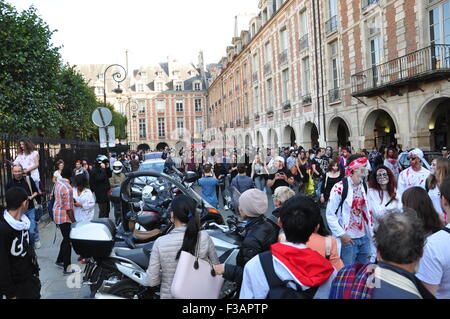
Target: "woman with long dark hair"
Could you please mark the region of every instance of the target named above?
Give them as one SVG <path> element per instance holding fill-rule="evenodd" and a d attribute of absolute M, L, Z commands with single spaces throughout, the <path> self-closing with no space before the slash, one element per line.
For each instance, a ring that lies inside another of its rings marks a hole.
<path fill-rule="evenodd" d="M 19 141 L 17 150 L 18 154 L 13 164 L 16 165 L 20 164 L 23 168 L 24 174 L 31 176 L 31 177 L 39 189 L 41 189 L 40 180 L 39 169 L 38 171 L 39 165 L 39 153 L 35 150 L 35 146 L 30 140 L 24 139 Z"/>
<path fill-rule="evenodd" d="M 207 233 L 200 230 L 200 217 L 196 211 L 196 202 L 191 198 L 185 195 L 179 195 L 174 198 L 171 204 L 170 214 L 170 218 L 175 227 L 170 233 L 157 239 L 152 249 L 150 261 L 147 272 L 149 280 L 149 285 L 152 287 L 161 285 L 161 299 L 172 299 L 171 291 L 171 287 L 181 251 L 185 251 L 193 255 L 197 253 L 200 259 L 208 260 L 214 265 L 218 264 L 219 262 L 213 242 Z M 201 287 L 201 282 L 198 286 Z"/>
<path fill-rule="evenodd" d="M 403 193 L 402 198 L 402 202 L 404 207 L 408 207 L 416 212 L 418 217 L 422 220 L 424 227 L 427 236 L 431 235 L 441 230 L 444 225 L 443 224 L 438 214 L 434 208 L 433 204 L 425 189 L 418 187 L 413 187 L 408 189 Z"/>
<path fill-rule="evenodd" d="M 392 171 L 387 167 L 383 165 L 379 165 L 369 177 L 368 192 L 368 200 L 374 221 L 374 226 L 378 225 L 377 220 L 381 219 L 389 210 L 401 209 L 401 200 L 397 194 L 397 181 Z"/>

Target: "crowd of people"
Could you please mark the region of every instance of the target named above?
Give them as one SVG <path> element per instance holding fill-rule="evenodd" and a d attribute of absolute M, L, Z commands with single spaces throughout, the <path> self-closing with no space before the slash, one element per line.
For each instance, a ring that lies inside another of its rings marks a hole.
<path fill-rule="evenodd" d="M 160 286 L 162 298 L 172 298 L 170 289 L 181 251 L 185 251 L 210 261 L 216 273 L 237 284 L 237 297 L 244 299 L 260 298 L 343 299 L 450 299 L 450 228 L 447 224 L 450 207 L 450 161 L 446 147 L 442 157 L 432 161 L 430 170 L 423 167 L 424 152 L 418 148 L 408 151 L 409 168 L 403 169 L 398 160 L 399 149 L 393 146 L 380 152 L 374 149 L 370 154 L 364 150 L 353 154 L 349 148 L 341 148 L 336 152 L 330 147 L 307 151 L 301 147 L 285 148 L 278 152 L 257 153 L 252 161 L 239 162 L 235 156 L 209 154 L 201 163 L 185 163 L 167 149 L 162 155 L 173 165 L 185 170 L 197 170 L 200 176 L 198 182 L 205 200 L 219 208 L 221 193 L 224 207 L 232 205 L 246 225 L 236 264 L 220 264 L 211 237 L 200 229 L 198 212 L 192 199 L 185 195 L 176 196 L 171 205 L 171 220 L 175 227 L 169 234 L 158 238 L 154 244 L 147 272 L 150 286 Z M 0 217 L 0 294 L 10 298 L 39 298 L 39 268 L 34 250 L 39 248 L 36 221 L 37 198 L 42 186 L 36 171 L 39 160 L 31 144 L 25 141 L 19 144 L 22 151 L 12 165 L 13 179 L 8 183 L 6 195 L 7 208 Z M 92 219 L 95 203 L 99 206 L 100 217 L 109 217 L 108 189 L 124 181 L 123 167 L 140 160 L 132 153 L 120 158 L 111 154 L 97 158 L 93 166 L 81 158 L 70 168 L 61 160 L 55 166 L 53 196 L 53 220 L 58 225 L 63 237 L 56 263 L 67 275 L 71 257 L 69 234 L 72 223 Z M 228 203 L 225 194 L 231 187 L 239 193 L 237 203 Z M 116 222 L 121 217 L 115 212 Z"/>
<path fill-rule="evenodd" d="M 450 178 L 448 150 L 444 148 L 442 157 L 432 160 L 430 171 L 423 166 L 424 154 L 419 148 L 408 151 L 409 167 L 403 169 L 397 158 L 402 149 L 392 146 L 383 150 L 384 154 L 375 149 L 369 153 L 363 150 L 354 154 L 346 147 L 334 153 L 331 147 L 307 151 L 301 148 L 285 148 L 278 154 L 257 154 L 250 165 L 226 162 L 226 158 L 211 157 L 196 167 L 202 175 L 199 181 L 205 199 L 215 206 L 219 205 L 219 192 L 223 192 L 220 181 L 229 176 L 228 187 L 236 189 L 241 195 L 237 206 L 240 217 L 247 222 L 245 236 L 235 265 L 216 264 L 216 255 L 209 259 L 215 266 L 216 273 L 237 284 L 239 297 L 243 299 L 255 298 L 406 299 L 450 298 L 450 251 L 444 248 L 450 244 L 450 229 L 447 225 L 447 215 L 450 211 Z M 155 277 L 155 272 L 165 274 L 165 267 L 153 259 L 148 274 Z M 269 198 L 273 198 L 275 210 L 271 212 L 269 208 Z M 174 251 L 186 250 L 179 245 L 171 245 Z M 278 217 L 278 223 L 274 223 L 268 215 Z M 156 286 L 161 282 L 155 279 L 151 284 Z"/>
<path fill-rule="evenodd" d="M 54 264 L 63 269 L 63 275 L 73 274 L 74 270 L 70 270 L 72 248 L 69 236 L 72 223 L 80 222 L 93 219 L 96 203 L 99 209 L 99 217 L 109 218 L 110 208 L 108 193 L 112 188 L 120 185 L 125 178 L 125 165 L 128 171 L 137 170 L 140 162 L 140 154 L 136 152 L 123 153 L 118 156 L 114 153 L 98 156 L 93 164 L 89 164 L 87 159 L 79 159 L 71 163 L 66 163 L 61 158 L 55 162 L 55 170 L 52 175 L 52 187 L 48 197 L 44 190 L 45 186 L 40 177 L 39 166 L 40 159 L 33 143 L 28 140 L 21 140 L 18 145 L 17 155 L 14 161 L 9 162 L 11 167 L 12 177 L 5 186 L 6 209 L 0 216 L 0 295 L 9 298 L 40 298 L 39 266 L 36 257 L 35 250 L 41 248 L 38 223 L 43 213 L 42 203 L 49 198 L 48 205 L 49 214 L 60 231 L 63 238 Z M 121 215 L 117 204 L 114 208 L 114 215 L 116 223 L 120 223 Z M 79 261 L 83 261 L 80 255 Z"/>

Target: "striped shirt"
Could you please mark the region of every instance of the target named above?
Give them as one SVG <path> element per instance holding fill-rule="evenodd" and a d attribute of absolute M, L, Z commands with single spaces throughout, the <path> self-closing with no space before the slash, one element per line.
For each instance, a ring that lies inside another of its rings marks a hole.
<path fill-rule="evenodd" d="M 67 213 L 67 210 L 74 210 L 73 190 L 68 179 L 64 179 L 62 180 L 58 180 L 55 186 L 54 196 L 55 200 L 54 204 L 53 211 L 54 220 L 56 224 L 71 223 L 71 221 Z"/>

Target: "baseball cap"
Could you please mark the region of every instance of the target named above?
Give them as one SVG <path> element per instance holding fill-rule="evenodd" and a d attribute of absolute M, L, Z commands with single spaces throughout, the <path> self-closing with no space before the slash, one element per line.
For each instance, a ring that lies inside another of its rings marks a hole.
<path fill-rule="evenodd" d="M 246 191 L 240 196 L 239 201 L 239 207 L 247 217 L 258 217 L 266 212 L 268 208 L 268 199 L 266 193 L 258 189 L 251 189 Z"/>

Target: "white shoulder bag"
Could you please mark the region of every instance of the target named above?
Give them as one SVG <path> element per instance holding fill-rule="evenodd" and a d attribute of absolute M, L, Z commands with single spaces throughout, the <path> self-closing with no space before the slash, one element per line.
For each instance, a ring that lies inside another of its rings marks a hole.
<path fill-rule="evenodd" d="M 211 262 L 198 258 L 199 251 L 200 231 L 199 234 L 196 247 L 196 256 L 184 251 L 182 251 L 180 255 L 171 288 L 171 293 L 174 298 L 179 299 L 218 299 L 224 280 L 222 276 L 216 275 L 214 268 Z"/>

